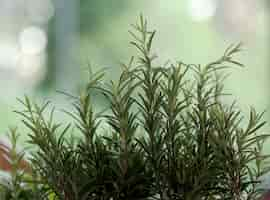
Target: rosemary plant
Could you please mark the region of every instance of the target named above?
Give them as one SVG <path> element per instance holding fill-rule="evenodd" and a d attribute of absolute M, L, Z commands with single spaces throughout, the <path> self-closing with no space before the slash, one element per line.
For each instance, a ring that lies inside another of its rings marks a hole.
<path fill-rule="evenodd" d="M 233 56 L 241 50 L 241 44 L 230 46 L 219 59 L 204 66 L 195 64 L 188 64 L 177 62 L 163 66 L 157 64 L 155 60 L 156 56 L 152 50 L 152 45 L 156 32 L 148 29 L 146 20 L 141 16 L 138 24 L 133 25 L 130 33 L 133 38 L 132 44 L 139 51 L 139 55 L 132 58 L 128 65 L 124 64 L 119 80 L 104 84 L 100 81 L 104 75 L 103 71 L 91 75 L 89 82 L 82 90 L 79 97 L 73 97 L 72 111 L 65 111 L 72 118 L 74 123 L 56 123 L 53 117 L 54 107 L 50 111 L 48 102 L 40 106 L 26 98 L 20 101 L 24 107 L 24 111 L 16 111 L 23 117 L 22 121 L 29 129 L 30 142 L 39 148 L 33 154 L 32 163 L 34 172 L 39 176 L 43 186 L 45 199 L 51 193 L 54 199 L 65 200 L 141 200 L 145 199 L 178 200 L 258 200 L 263 192 L 259 186 L 262 176 L 269 172 L 269 167 L 266 162 L 269 156 L 262 153 L 263 144 L 270 135 L 259 132 L 265 123 L 262 119 L 263 115 L 251 108 L 246 128 L 242 120 L 246 118 L 237 107 L 235 101 L 231 105 L 223 102 L 224 89 L 223 91 L 224 70 L 231 66 L 243 66 Z M 110 106 L 108 111 L 104 113 L 96 113 L 92 101 L 92 91 L 98 92 L 105 96 Z M 72 142 L 66 135 L 74 125 L 81 136 L 78 141 Z M 111 127 L 111 134 L 103 134 L 101 127 Z M 44 114 L 49 111 L 49 118 Z"/>

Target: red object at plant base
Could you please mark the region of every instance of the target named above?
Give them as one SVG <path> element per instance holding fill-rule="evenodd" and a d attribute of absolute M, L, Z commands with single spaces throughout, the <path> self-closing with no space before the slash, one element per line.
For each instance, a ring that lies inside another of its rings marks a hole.
<path fill-rule="evenodd" d="M 10 161 L 11 163 L 10 153 L 10 149 L 7 145 L 0 141 L 0 170 L 8 172 L 10 172 L 12 168 Z M 26 172 L 30 172 L 30 168 L 28 163 L 24 160 L 22 159 L 19 164 L 19 169 L 21 170 L 25 170 Z"/>
<path fill-rule="evenodd" d="M 263 196 L 262 200 L 270 200 L 270 191 L 269 191 Z"/>

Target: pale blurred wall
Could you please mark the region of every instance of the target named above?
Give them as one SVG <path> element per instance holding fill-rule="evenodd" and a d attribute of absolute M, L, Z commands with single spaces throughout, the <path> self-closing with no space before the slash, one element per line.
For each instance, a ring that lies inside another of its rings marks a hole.
<path fill-rule="evenodd" d="M 51 0 L 0 0 L 0 133 L 5 133 L 9 125 L 17 125 L 16 117 L 13 111 L 15 108 L 16 97 L 21 97 L 23 94 L 31 91 L 42 81 L 46 74 L 47 70 L 46 66 L 47 62 L 47 52 L 48 36 L 47 38 L 48 25 L 53 17 L 55 12 L 53 4 Z"/>

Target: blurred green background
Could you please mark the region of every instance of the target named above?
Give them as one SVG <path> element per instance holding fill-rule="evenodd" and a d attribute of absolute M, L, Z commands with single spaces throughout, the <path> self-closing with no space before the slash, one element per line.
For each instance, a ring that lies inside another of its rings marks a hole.
<path fill-rule="evenodd" d="M 270 122 L 269 71 L 269 5 L 267 1 L 259 0 L 171 0 L 167 1 L 141 0 L 132 1 L 118 0 L 113 1 L 103 0 L 82 0 L 78 1 L 66 0 L 27 0 L 25 4 L 18 0 L 11 1 L 0 0 L 1 22 L 5 23 L 0 32 L 0 80 L 1 85 L 0 110 L 0 133 L 4 136 L 9 126 L 19 126 L 24 140 L 27 132 L 13 110 L 20 109 L 20 104 L 15 100 L 26 94 L 39 101 L 50 99 L 58 109 L 68 108 L 69 103 L 66 98 L 55 91 L 60 90 L 72 93 L 76 93 L 87 78 L 85 69 L 90 62 L 96 71 L 104 67 L 108 68 L 108 78 L 115 78 L 119 71 L 119 62 L 126 62 L 135 50 L 128 44 L 131 38 L 128 33 L 131 24 L 136 22 L 141 12 L 146 16 L 151 27 L 158 31 L 153 47 L 159 56 L 161 62 L 166 62 L 168 59 L 182 61 L 186 63 L 207 63 L 218 58 L 231 43 L 244 42 L 244 50 L 239 56 L 239 60 L 247 66 L 243 69 L 237 68 L 231 70 L 232 74 L 226 81 L 226 90 L 233 94 L 232 98 L 238 100 L 240 106 L 247 114 L 249 106 L 254 106 L 259 111 L 268 110 L 264 118 Z M 64 120 L 68 118 L 59 112 L 57 117 Z M 6 41 L 5 46 L 1 48 L 1 41 Z M 270 130 L 269 124 L 265 127 L 265 131 Z M 270 153 L 270 146 L 266 149 Z"/>

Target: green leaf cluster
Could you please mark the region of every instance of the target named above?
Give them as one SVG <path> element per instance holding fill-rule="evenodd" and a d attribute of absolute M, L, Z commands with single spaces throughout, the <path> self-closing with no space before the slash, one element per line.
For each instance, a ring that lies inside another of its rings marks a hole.
<path fill-rule="evenodd" d="M 258 200 L 263 192 L 259 186 L 262 176 L 270 170 L 267 164 L 268 156 L 262 153 L 263 144 L 269 135 L 259 132 L 265 123 L 262 119 L 263 114 L 258 113 L 252 107 L 245 127 L 243 112 L 238 109 L 235 102 L 227 104 L 222 101 L 224 94 L 223 81 L 226 77 L 224 70 L 232 66 L 244 66 L 233 58 L 241 49 L 241 44 L 230 46 L 219 59 L 206 65 L 194 64 L 186 64 L 182 62 L 168 63 L 163 65 L 157 64 L 155 55 L 152 46 L 156 32 L 148 29 L 147 21 L 141 16 L 139 21 L 130 32 L 133 39 L 131 43 L 139 52 L 138 56 L 132 58 L 128 64 L 122 64 L 123 69 L 118 80 L 105 84 L 101 81 L 106 72 L 102 71 L 92 74 L 88 83 L 82 90 L 79 97 L 72 97 L 72 111 L 64 111 L 74 120 L 69 124 L 54 121 L 54 108 L 50 108 L 49 101 L 40 106 L 26 98 L 20 101 L 25 109 L 16 112 L 22 116 L 22 121 L 29 129 L 30 143 L 38 148 L 33 153 L 31 161 L 33 169 L 40 179 L 45 195 L 52 193 L 55 199 L 64 200 L 129 200 L 133 199 L 190 200 Z M 105 96 L 109 103 L 109 110 L 101 113 L 96 112 L 92 103 L 92 90 Z M 65 135 L 75 128 L 82 136 L 75 140 Z M 109 127 L 106 135 L 101 127 Z"/>
<path fill-rule="evenodd" d="M 6 157 L 7 163 L 8 161 L 11 167 L 10 172 L 10 176 L 1 177 L 0 186 L 0 199 L 7 200 L 20 200 L 41 199 L 48 200 L 48 198 L 44 196 L 43 186 L 39 184 L 34 173 L 31 172 L 31 167 L 23 164 L 23 160 L 25 156 L 25 150 L 18 150 L 18 143 L 19 135 L 16 128 L 10 126 L 9 131 L 9 139 L 11 143 L 11 147 L 10 150 L 7 146 L 3 145 L 3 152 L 1 152 L 3 157 Z"/>

